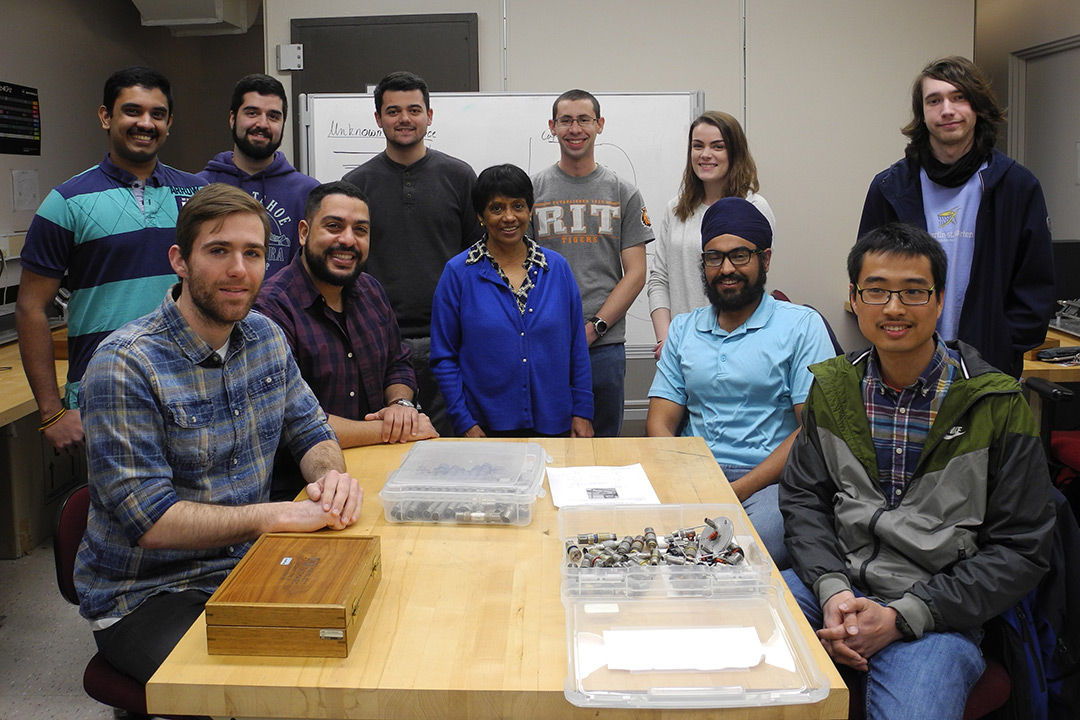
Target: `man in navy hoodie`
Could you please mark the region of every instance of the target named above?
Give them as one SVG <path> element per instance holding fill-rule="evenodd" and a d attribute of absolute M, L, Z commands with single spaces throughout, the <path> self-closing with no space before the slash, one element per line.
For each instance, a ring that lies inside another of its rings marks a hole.
<path fill-rule="evenodd" d="M 283 128 L 287 117 L 287 97 L 283 86 L 277 79 L 261 74 L 252 74 L 241 79 L 234 88 L 229 115 L 229 121 L 234 143 L 233 150 L 217 154 L 198 175 L 209 183 L 220 182 L 237 187 L 250 194 L 264 206 L 272 226 L 266 268 L 267 278 L 288 265 L 299 249 L 298 224 L 303 217 L 307 194 L 320 183 L 315 179 L 297 171 L 277 148 L 281 145 Z"/>
<path fill-rule="evenodd" d="M 1039 181 L 1028 170 L 994 148 L 997 131 L 1004 124 L 1004 113 L 993 97 L 987 78 L 970 60 L 955 56 L 937 60 L 924 67 L 912 86 L 912 120 L 901 131 L 910 139 L 904 158 L 877 175 L 869 186 L 859 230 L 860 236 L 895 219 L 925 229 L 942 244 L 948 258 L 948 274 L 944 288 L 943 311 L 936 329 L 945 341 L 961 339 L 971 345 L 993 366 L 1018 378 L 1023 368 L 1022 353 L 1041 344 L 1055 307 L 1055 279 L 1048 212 Z"/>

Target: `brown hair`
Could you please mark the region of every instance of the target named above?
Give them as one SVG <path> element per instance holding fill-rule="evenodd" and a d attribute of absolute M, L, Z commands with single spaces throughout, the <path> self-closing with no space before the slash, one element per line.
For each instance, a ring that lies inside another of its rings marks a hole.
<path fill-rule="evenodd" d="M 177 217 L 175 233 L 175 240 L 185 261 L 189 261 L 194 246 L 194 242 L 205 223 L 216 220 L 223 221 L 226 216 L 236 213 L 250 213 L 260 218 L 264 231 L 264 246 L 269 247 L 270 225 L 264 207 L 249 194 L 233 186 L 222 183 L 214 183 L 198 190 L 182 207 Z"/>
<path fill-rule="evenodd" d="M 675 211 L 676 218 L 684 222 L 693 215 L 694 210 L 705 200 L 704 184 L 693 171 L 692 160 L 692 145 L 694 128 L 703 123 L 710 124 L 719 129 L 724 140 L 729 165 L 724 180 L 724 196 L 744 198 L 750 192 L 757 192 L 759 188 L 756 165 L 749 150 L 747 139 L 739 122 L 732 115 L 719 111 L 706 111 L 692 122 L 688 132 L 687 158 Z"/>
<path fill-rule="evenodd" d="M 912 120 L 902 129 L 902 133 L 910 139 L 909 148 L 916 149 L 928 148 L 930 135 L 925 123 L 923 104 L 923 79 L 931 78 L 950 83 L 963 92 L 977 117 L 973 147 L 986 154 L 995 144 L 997 132 L 1005 124 L 1005 111 L 997 102 L 991 89 L 989 80 L 975 64 L 962 56 L 950 56 L 930 62 L 916 78 L 912 87 Z"/>
<path fill-rule="evenodd" d="M 601 117 L 599 102 L 595 96 L 587 91 L 579 89 L 572 89 L 563 93 L 553 102 L 552 109 L 552 120 L 557 119 L 558 107 L 559 103 L 565 101 L 590 100 L 597 118 Z"/>

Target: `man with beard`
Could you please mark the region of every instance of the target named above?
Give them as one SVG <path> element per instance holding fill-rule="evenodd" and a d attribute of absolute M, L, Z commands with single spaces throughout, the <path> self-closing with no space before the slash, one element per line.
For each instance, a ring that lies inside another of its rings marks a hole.
<path fill-rule="evenodd" d="M 917 77 L 912 88 L 912 120 L 901 131 L 910 139 L 904 158 L 874 177 L 867 194 L 858 235 L 896 220 L 925 229 L 942 244 L 949 261 L 943 308 L 937 330 L 945 341 L 960 339 L 974 346 L 988 363 L 1018 378 L 1023 368 L 1023 352 L 1041 344 L 1055 308 L 1055 273 L 1048 212 L 1039 180 L 1028 170 L 994 148 L 997 133 L 1005 118 L 982 71 L 967 59 L 954 56 L 931 62 Z"/>
<path fill-rule="evenodd" d="M 79 382 L 97 345 L 116 328 L 153 310 L 176 279 L 168 255 L 179 210 L 205 181 L 160 163 L 157 157 L 173 123 L 171 83 L 161 73 L 146 67 L 131 67 L 113 73 L 106 81 L 98 119 L 108 139 L 108 151 L 102 162 L 53 189 L 40 206 L 28 230 L 21 256 L 22 272 L 16 308 L 16 324 L 23 367 L 43 421 L 38 429 L 58 451 L 76 451 L 83 446 L 83 429 L 77 400 Z M 53 304 L 65 275 L 70 297 L 68 305 L 68 371 L 64 395 L 57 393 L 54 349 L 47 311 Z"/>
<path fill-rule="evenodd" d="M 297 228 L 308 192 L 319 184 L 317 180 L 296 170 L 278 149 L 287 117 L 287 97 L 282 84 L 276 79 L 263 74 L 252 74 L 241 79 L 234 88 L 229 115 L 229 124 L 234 144 L 233 150 L 217 154 L 198 175 L 209 183 L 220 182 L 235 186 L 249 193 L 265 207 L 271 226 L 270 246 L 267 256 L 267 278 L 272 276 L 289 264 L 298 251 Z"/>
<path fill-rule="evenodd" d="M 473 244 L 479 237 L 478 220 L 472 206 L 471 195 L 477 176 L 467 163 L 425 146 L 426 132 L 434 117 L 426 82 L 414 73 L 399 71 L 382 78 L 374 93 L 375 119 L 385 136 L 386 150 L 345 175 L 343 179 L 359 187 L 368 198 L 373 217 L 369 272 L 384 286 L 405 343 L 411 351 L 418 385 L 417 399 L 436 429 L 445 436 L 454 432 L 445 412 L 445 402 L 429 366 L 432 300 L 446 262 Z"/>
<path fill-rule="evenodd" d="M 361 510 L 362 490 L 346 472 L 342 452 L 316 400 L 291 358 L 282 333 L 268 318 L 249 312 L 264 276 L 269 227 L 262 205 L 247 194 L 221 183 L 200 190 L 178 214 L 175 243 L 166 254 L 179 279 L 155 311 L 122 327 L 103 342 L 89 364 L 80 391 L 86 431 L 91 502 L 86 533 L 74 564 L 81 614 L 90 621 L 100 653 L 116 667 L 144 684 L 203 610 L 205 602 L 263 532 L 299 532 L 345 528 L 354 522 Z M 280 442 L 298 459 L 308 485 L 306 501 L 268 503 L 272 460 Z"/>
<path fill-rule="evenodd" d="M 711 305 L 673 318 L 649 394 L 650 402 L 646 427 L 648 436 L 674 436 L 686 418 L 681 435 L 704 437 L 777 566 L 784 569 L 791 563 L 783 542 L 783 522 L 779 512 L 776 484 L 800 425 L 802 406 L 813 382 L 808 366 L 836 355 L 823 320 L 814 309 L 776 300 L 765 292 L 766 275 L 771 257 L 772 231 L 767 219 L 746 199 L 731 197 L 718 200 L 704 213 L 701 230 L 704 284 Z"/>
<path fill-rule="evenodd" d="M 380 283 L 364 271 L 369 249 L 372 223 L 365 195 L 350 183 L 339 181 L 317 186 L 308 196 L 304 217 L 299 224 L 299 241 L 303 249 L 289 265 L 265 284 L 255 307 L 278 323 L 283 330 L 302 375 L 313 390 L 336 433 L 342 447 L 420 440 L 439 436 L 426 416 L 418 411 L 413 401 L 416 385 L 408 348 L 403 344 L 393 311 Z M 274 471 L 273 498 L 293 498 L 301 487 L 293 458 L 279 455 Z"/>

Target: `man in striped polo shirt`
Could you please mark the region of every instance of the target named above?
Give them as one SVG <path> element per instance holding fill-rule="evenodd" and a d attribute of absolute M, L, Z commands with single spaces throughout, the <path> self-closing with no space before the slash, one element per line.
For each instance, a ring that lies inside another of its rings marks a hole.
<path fill-rule="evenodd" d="M 78 384 L 95 347 L 114 329 L 155 309 L 176 278 L 168 257 L 179 209 L 205 181 L 158 162 L 157 157 L 172 124 L 172 94 L 169 79 L 147 67 L 130 67 L 113 73 L 106 82 L 98 118 L 108 137 L 108 153 L 100 164 L 82 172 L 51 191 L 38 210 L 28 230 L 21 256 L 22 274 L 15 318 L 23 366 L 42 417 L 41 431 L 58 450 L 76 450 L 83 446 L 83 430 L 77 403 Z M 66 389 L 61 397 L 56 388 L 54 352 L 46 310 L 54 300 L 64 277 L 71 294 L 68 306 L 69 365 Z"/>

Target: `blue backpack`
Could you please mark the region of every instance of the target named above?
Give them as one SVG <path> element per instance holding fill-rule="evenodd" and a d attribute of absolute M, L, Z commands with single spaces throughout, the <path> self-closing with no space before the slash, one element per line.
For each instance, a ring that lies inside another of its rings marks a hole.
<path fill-rule="evenodd" d="M 1080 529 L 1065 497 L 1055 490 L 1054 494 L 1057 511 L 1050 570 L 1036 588 L 1003 614 L 986 624 L 983 651 L 1003 664 L 1010 677 L 1013 689 L 1005 706 L 986 717 L 997 720 L 1074 720 L 1080 716 Z"/>

